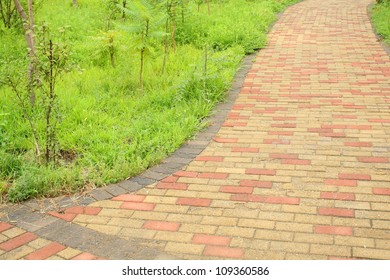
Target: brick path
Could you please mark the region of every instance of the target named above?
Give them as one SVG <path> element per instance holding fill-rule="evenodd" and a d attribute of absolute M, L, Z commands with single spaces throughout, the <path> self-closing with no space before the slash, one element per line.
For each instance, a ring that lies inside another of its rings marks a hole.
<path fill-rule="evenodd" d="M 183 157 L 184 168 L 168 176 L 158 166 L 145 175 L 95 192 L 80 205 L 45 214 L 28 211 L 34 202 L 19 206 L 0 218 L 9 222 L 0 223 L 0 259 L 23 258 L 138 258 L 159 259 L 163 258 L 208 259 L 341 259 L 345 258 L 390 259 L 390 59 L 373 34 L 366 7 L 372 2 L 368 0 L 307 0 L 289 8 L 274 26 L 269 36 L 269 47 L 260 51 L 242 86 L 240 93 L 221 128 L 202 152 L 192 162 Z M 205 140 L 199 139 L 180 153 L 203 150 L 198 146 Z M 166 166 L 173 168 L 181 165 L 171 159 Z"/>

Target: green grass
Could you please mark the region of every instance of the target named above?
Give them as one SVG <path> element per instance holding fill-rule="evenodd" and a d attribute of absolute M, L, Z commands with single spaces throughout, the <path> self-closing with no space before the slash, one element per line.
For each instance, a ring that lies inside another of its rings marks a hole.
<path fill-rule="evenodd" d="M 380 4 L 376 4 L 373 8 L 371 17 L 375 28 L 377 32 L 383 39 L 387 44 L 390 44 L 390 1 L 386 0 L 385 0 Z"/>
<path fill-rule="evenodd" d="M 162 74 L 164 46 L 156 40 L 155 55 L 146 58 L 144 78 L 144 90 L 141 95 L 138 91 L 139 54 L 130 47 L 135 35 L 124 32 L 121 26 L 128 24 L 119 18 L 114 21 L 117 68 L 112 68 L 104 45 L 98 38 L 108 24 L 102 0 L 79 1 L 80 6 L 76 9 L 60 0 L 53 0 L 39 7 L 36 16 L 38 25 L 47 22 L 53 32 L 65 25 L 69 27 L 66 36 L 72 51 L 71 57 L 77 68 L 63 75 L 56 88 L 59 96 L 61 121 L 58 130 L 58 144 L 63 157 L 57 166 L 37 164 L 34 157 L 33 144 L 29 127 L 11 89 L 0 85 L 0 195 L 10 201 L 21 201 L 32 197 L 53 196 L 81 191 L 86 186 L 100 186 L 134 176 L 159 162 L 177 149 L 181 144 L 207 125 L 207 117 L 211 114 L 215 104 L 223 100 L 239 64 L 244 55 L 265 46 L 268 27 L 275 19 L 276 14 L 294 0 L 272 0 L 256 1 L 234 0 L 217 1 L 211 5 L 211 15 L 207 14 L 206 6 L 202 5 L 199 14 L 195 3 L 190 2 L 184 24 L 178 24 L 176 54 L 171 49 L 167 62 L 166 71 Z M 23 59 L 25 51 L 23 34 L 18 30 L 7 30 L 3 28 L 0 32 L 0 61 L 9 61 L 0 65 L 0 72 L 19 64 L 9 62 L 21 60 L 22 65 L 26 63 Z M 40 111 L 36 110 L 34 117 L 40 139 L 43 139 L 44 121 L 39 118 Z M 204 72 L 205 58 L 205 46 L 207 46 L 207 73 Z M 43 102 L 38 95 L 38 106 Z"/>

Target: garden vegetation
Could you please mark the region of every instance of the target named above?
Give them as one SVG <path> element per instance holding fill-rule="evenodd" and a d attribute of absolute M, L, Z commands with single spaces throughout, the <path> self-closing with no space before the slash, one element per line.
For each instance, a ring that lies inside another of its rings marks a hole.
<path fill-rule="evenodd" d="M 390 0 L 377 0 L 377 4 L 373 7 L 371 16 L 375 29 L 378 34 L 384 41 L 386 43 L 390 46 Z"/>
<path fill-rule="evenodd" d="M 0 197 L 13 203 L 33 197 L 46 197 L 77 192 L 115 182 L 133 176 L 158 163 L 201 129 L 207 126 L 207 119 L 216 103 L 223 100 L 241 60 L 245 55 L 265 46 L 267 32 L 277 13 L 297 0 L 49 0 L 0 0 Z"/>

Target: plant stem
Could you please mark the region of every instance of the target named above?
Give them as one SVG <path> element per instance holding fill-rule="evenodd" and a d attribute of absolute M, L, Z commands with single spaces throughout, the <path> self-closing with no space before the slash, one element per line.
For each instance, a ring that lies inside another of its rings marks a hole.
<path fill-rule="evenodd" d="M 176 45 L 175 35 L 177 26 L 176 25 L 176 20 L 175 22 L 174 20 L 171 34 L 172 40 L 172 45 L 174 53 L 176 53 L 177 46 Z"/>
<path fill-rule="evenodd" d="M 205 55 L 204 70 L 204 75 L 205 77 L 207 76 L 207 72 L 208 56 L 208 48 L 206 44 L 205 49 Z"/>
<path fill-rule="evenodd" d="M 141 95 L 143 91 L 143 72 L 144 62 L 145 46 L 145 41 L 147 40 L 149 29 L 149 19 L 146 19 L 146 28 L 144 33 L 143 31 L 141 36 L 142 36 L 141 40 L 142 42 L 142 46 L 140 54 L 141 58 L 140 65 L 140 69 L 139 84 L 139 88 Z"/>
<path fill-rule="evenodd" d="M 53 138 L 54 128 L 52 127 L 51 120 L 51 114 L 54 103 L 55 96 L 54 95 L 54 90 L 53 69 L 53 47 L 51 39 L 49 42 L 49 60 L 50 66 L 49 87 L 49 94 L 48 107 L 46 113 L 46 151 L 45 155 L 46 163 L 49 163 L 51 159 L 51 151 L 54 145 L 53 143 L 54 139 Z"/>
<path fill-rule="evenodd" d="M 115 38 L 111 37 L 109 39 L 109 51 L 110 57 L 111 65 L 114 69 L 116 67 L 115 62 L 115 54 L 114 39 Z"/>
<path fill-rule="evenodd" d="M 162 73 L 163 75 L 165 71 L 166 63 L 168 55 L 168 36 L 165 36 L 164 45 L 164 55 L 162 69 Z M 169 17 L 167 17 L 166 22 L 165 30 L 168 35 L 169 27 Z"/>
<path fill-rule="evenodd" d="M 127 0 L 123 0 L 122 3 L 123 8 L 125 9 L 127 4 Z M 122 16 L 123 21 L 126 17 L 126 14 L 123 10 L 122 15 Z"/>
<path fill-rule="evenodd" d="M 176 44 L 175 35 L 177 26 L 176 23 L 176 17 L 177 7 L 175 2 L 173 0 L 171 9 L 172 13 L 172 17 L 171 15 L 172 21 L 172 31 L 171 31 L 172 47 L 175 54 L 176 52 Z"/>
<path fill-rule="evenodd" d="M 139 88 L 140 94 L 142 94 L 143 88 L 143 72 L 144 56 L 144 49 L 142 49 L 141 52 L 140 70 L 139 77 Z"/>
<path fill-rule="evenodd" d="M 19 0 L 14 0 L 15 6 L 23 22 L 23 27 L 25 34 L 25 38 L 29 52 L 28 50 L 29 63 L 27 73 L 29 81 L 28 83 L 28 87 L 30 94 L 30 103 L 34 107 L 36 95 L 35 97 L 34 85 L 33 87 L 36 71 L 36 63 L 35 58 L 36 54 L 35 49 L 36 49 L 35 38 L 34 26 L 33 5 L 33 0 L 28 0 L 28 19 L 25 11 L 22 6 Z"/>
<path fill-rule="evenodd" d="M 204 69 L 204 76 L 203 80 L 204 84 L 203 83 L 204 89 L 205 90 L 206 90 L 206 86 L 207 74 L 208 68 L 207 70 L 208 62 L 208 47 L 209 46 L 205 45 L 205 54 Z"/>
<path fill-rule="evenodd" d="M 12 81 L 10 78 L 8 78 L 8 82 L 10 86 L 11 86 L 17 97 L 21 105 L 23 112 L 23 113 L 29 124 L 33 137 L 35 148 L 35 152 L 36 158 L 39 162 L 39 160 L 41 153 L 40 145 L 39 144 L 36 130 L 32 120 L 32 118 L 27 109 L 27 107 L 23 100 L 23 99 L 16 86 Z"/>
<path fill-rule="evenodd" d="M 184 1 L 186 0 L 181 0 L 181 13 L 182 23 L 184 23 L 184 6 L 185 8 Z"/>

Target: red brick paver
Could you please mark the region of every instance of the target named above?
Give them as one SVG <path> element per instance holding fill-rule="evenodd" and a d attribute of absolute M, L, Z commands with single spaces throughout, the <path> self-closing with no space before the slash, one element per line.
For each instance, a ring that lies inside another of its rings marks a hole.
<path fill-rule="evenodd" d="M 0 248 L 1 250 L 10 251 L 23 245 L 27 243 L 36 239 L 38 237 L 34 234 L 29 232 L 26 232 L 26 233 L 19 235 L 8 240 L 0 244 Z"/>
<path fill-rule="evenodd" d="M 30 260 L 43 260 L 48 258 L 65 249 L 66 247 L 60 244 L 53 242 L 41 248 L 26 256 L 25 259 Z"/>
<path fill-rule="evenodd" d="M 18 259 L 33 260 L 62 260 L 77 259 L 76 256 L 92 255 L 88 253 L 83 253 L 82 251 L 42 238 L 35 234 L 14 226 L 8 223 L 1 222 L 1 227 L 7 229 L 0 233 L 0 260 Z M 95 255 L 93 259 L 99 259 Z"/>
<path fill-rule="evenodd" d="M 74 260 L 95 260 L 99 259 L 98 257 L 92 254 L 88 253 L 82 253 L 77 256 L 71 259 Z"/>

